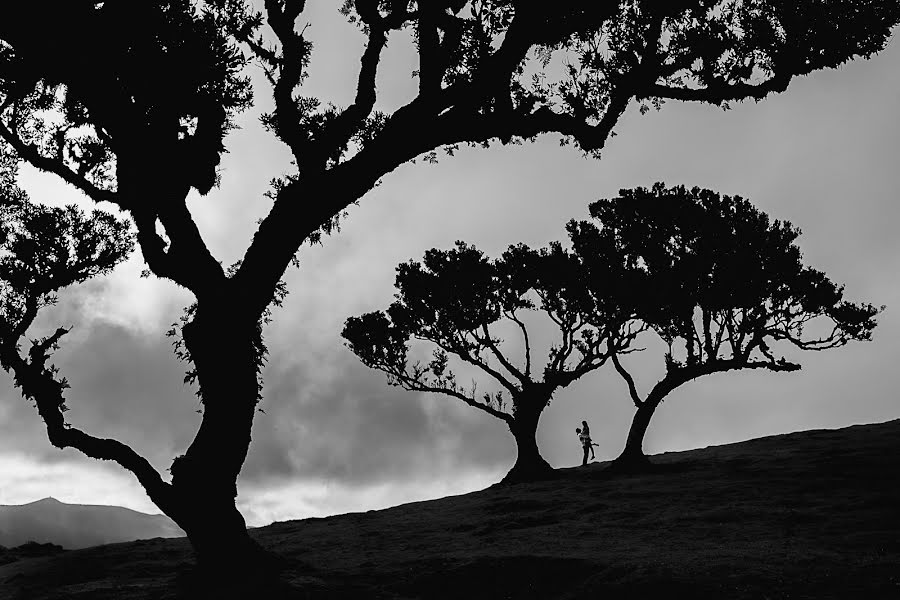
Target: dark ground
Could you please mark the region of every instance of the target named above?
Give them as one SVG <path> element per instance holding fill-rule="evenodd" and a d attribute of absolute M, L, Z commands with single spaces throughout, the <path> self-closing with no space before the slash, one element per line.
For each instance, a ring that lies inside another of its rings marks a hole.
<path fill-rule="evenodd" d="M 294 598 L 681 598 L 900 598 L 900 419 L 882 424 L 803 432 L 653 457 L 658 471 L 641 475 L 611 475 L 604 463 L 560 470 L 558 480 L 504 487 L 384 510 L 280 523 L 255 530 L 255 537 L 267 548 L 288 559 L 282 580 Z M 217 598 L 220 594 L 193 584 L 191 554 L 185 539 L 156 539 L 67 552 L 56 557 L 23 559 L 0 567 L 0 599 L 29 600 Z M 229 590 L 241 580 L 241 573 L 221 574 Z M 247 596 L 263 599 L 271 594 Z"/>

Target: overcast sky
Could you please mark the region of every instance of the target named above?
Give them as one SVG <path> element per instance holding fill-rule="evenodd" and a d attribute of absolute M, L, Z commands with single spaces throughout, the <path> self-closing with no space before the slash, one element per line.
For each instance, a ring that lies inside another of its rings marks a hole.
<path fill-rule="evenodd" d="M 695 381 L 674 392 L 659 409 L 644 442 L 647 453 L 682 450 L 805 429 L 838 427 L 898 418 L 900 315 L 900 242 L 897 233 L 900 181 L 900 48 L 895 41 L 878 57 L 794 81 L 786 93 L 728 110 L 672 102 L 642 117 L 633 106 L 619 123 L 600 160 L 586 159 L 551 136 L 529 146 L 462 151 L 436 165 L 408 164 L 391 173 L 351 211 L 340 233 L 301 253 L 301 269 L 287 272 L 290 295 L 265 333 L 271 354 L 265 373 L 265 400 L 255 421 L 251 449 L 239 483 L 239 504 L 250 524 L 369 509 L 482 488 L 500 479 L 514 461 L 515 444 L 504 423 L 449 398 L 424 396 L 389 387 L 381 373 L 365 369 L 341 342 L 340 331 L 345 317 L 386 307 L 392 298 L 394 267 L 432 247 L 446 248 L 460 238 L 494 256 L 517 241 L 537 246 L 565 237 L 564 224 L 570 218 L 587 218 L 587 203 L 623 188 L 663 181 L 742 195 L 775 218 L 788 219 L 804 231 L 799 241 L 806 262 L 846 285 L 847 298 L 887 305 L 872 342 L 795 356 L 804 366 L 798 373 L 732 372 Z M 182 384 L 183 372 L 164 334 L 190 298 L 165 280 L 138 278 L 143 266 L 139 254 L 108 277 L 71 290 L 56 309 L 42 316 L 32 335 L 63 325 L 76 325 L 54 360 L 70 383 L 68 420 L 92 433 L 126 440 L 162 471 L 187 448 L 200 421 L 195 390 Z M 68 502 L 115 504 L 158 513 L 131 476 L 118 468 L 50 447 L 36 410 L 19 396 L 6 375 L 0 381 L 0 504 L 18 504 L 49 496 Z M 258 114 L 270 105 L 268 89 L 257 87 L 257 109 L 241 116 L 241 129 L 228 136 L 221 188 L 189 203 L 213 253 L 227 265 L 240 257 L 270 203 L 263 195 L 271 178 L 289 170 L 289 154 L 257 124 Z M 556 467 L 578 465 L 582 453 L 573 428 L 588 419 L 600 459 L 614 458 L 623 446 L 633 410 L 625 387 L 612 371 L 597 373 L 558 393 L 542 418 L 537 440 L 545 457 Z M 311 3 L 308 32 L 317 43 L 306 93 L 344 105 L 351 101 L 362 38 L 328 3 Z M 415 89 L 409 40 L 391 39 L 379 84 L 381 109 L 392 109 L 411 97 Z M 57 203 L 82 202 L 75 190 L 26 168 L 21 181 L 35 200 Z M 662 373 L 663 355 L 650 343 L 646 352 L 628 358 L 641 390 L 646 391 Z"/>

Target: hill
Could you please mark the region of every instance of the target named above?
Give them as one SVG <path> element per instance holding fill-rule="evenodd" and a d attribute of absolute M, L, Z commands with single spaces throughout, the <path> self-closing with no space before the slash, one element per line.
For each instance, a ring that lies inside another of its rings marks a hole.
<path fill-rule="evenodd" d="M 378 511 L 279 523 L 252 531 L 261 544 L 287 558 L 282 578 L 292 598 L 634 598 L 657 597 L 754 598 L 900 598 L 900 424 L 899 420 L 881 424 L 802 432 L 653 457 L 658 470 L 643 475 L 614 475 L 601 464 L 560 470 L 557 480 L 503 487 Z M 190 549 L 186 541 L 155 539 L 70 552 L 54 557 L 25 560 L 0 567 L 0 596 L 13 599 L 56 600 L 65 598 L 126 599 L 220 597 L 211 590 L 192 590 Z M 240 574 L 222 574 L 226 590 L 240 581 Z"/>
<path fill-rule="evenodd" d="M 52 498 L 46 498 L 38 501 L 22 505 L 0 505 L 0 546 L 10 547 L 19 546 L 29 541 L 57 544 L 68 550 L 119 542 L 158 537 L 184 537 L 184 532 L 168 517 L 161 515 L 151 515 L 116 506 L 67 504 Z"/>

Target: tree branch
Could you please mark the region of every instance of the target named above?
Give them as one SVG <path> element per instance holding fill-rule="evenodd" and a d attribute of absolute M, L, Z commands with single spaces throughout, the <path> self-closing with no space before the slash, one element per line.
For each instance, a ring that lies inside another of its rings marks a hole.
<path fill-rule="evenodd" d="M 701 88 L 681 88 L 657 83 L 649 84 L 637 98 L 641 100 L 655 97 L 676 100 L 702 102 L 719 105 L 728 102 L 751 98 L 760 101 L 770 94 L 782 92 L 786 90 L 792 78 L 791 73 L 784 74 L 775 76 L 759 84 L 749 84 L 741 82 L 731 83 L 719 81 Z"/>
<path fill-rule="evenodd" d="M 388 375 L 389 380 L 409 391 L 420 392 L 436 392 L 459 399 L 468 405 L 483 411 L 493 416 L 508 422 L 512 421 L 513 417 L 507 413 L 477 401 L 474 397 L 474 385 L 471 397 L 460 391 L 451 373 L 448 379 L 449 383 L 438 381 L 431 383 L 424 381 L 423 376 L 428 371 L 415 364 L 411 373 L 405 364 L 401 366 L 393 363 L 380 362 L 365 362 L 367 366 L 383 372 Z"/>
<path fill-rule="evenodd" d="M 490 376 L 506 389 L 511 395 L 520 392 L 517 388 L 499 372 L 494 369 L 468 351 L 464 342 L 454 345 L 447 344 L 435 339 L 420 338 L 433 343 L 444 350 L 457 356 L 464 361 L 478 368 Z"/>
<path fill-rule="evenodd" d="M 277 58 L 278 74 L 273 87 L 273 96 L 275 101 L 274 122 L 275 133 L 291 150 L 299 165 L 300 157 L 304 155 L 308 142 L 302 128 L 303 116 L 294 100 L 293 93 L 296 87 L 300 85 L 305 75 L 305 68 L 310 49 L 302 34 L 295 33 L 295 21 L 305 8 L 305 0 L 295 1 L 265 0 L 265 7 L 268 23 L 281 44 L 281 53 Z"/>
<path fill-rule="evenodd" d="M 617 353 L 611 352 L 611 358 L 616 370 L 625 381 L 628 387 L 629 394 L 636 407 L 640 408 L 643 403 L 637 391 L 634 379 L 628 371 L 623 367 L 618 358 Z"/>
<path fill-rule="evenodd" d="M 531 371 L 531 354 L 529 337 L 527 329 L 522 321 L 516 317 L 515 312 L 511 311 L 505 315 L 512 321 L 517 324 L 522 333 L 525 347 L 525 370 L 524 375 L 526 379 L 530 379 Z"/>
<path fill-rule="evenodd" d="M 123 198 L 114 192 L 102 189 L 92 184 L 86 179 L 65 166 L 62 162 L 43 156 L 35 146 L 24 142 L 4 125 L 0 122 L 0 135 L 16 152 L 19 156 L 38 169 L 58 176 L 84 193 L 93 200 L 97 202 L 110 202 L 124 208 L 128 208 Z"/>
<path fill-rule="evenodd" d="M 530 381 L 528 377 L 512 364 L 502 353 L 492 339 L 487 325 L 483 323 L 483 329 L 484 337 L 475 336 L 476 341 L 482 344 L 488 348 L 506 370 L 524 385 Z"/>
<path fill-rule="evenodd" d="M 440 63 L 440 48 L 437 21 L 437 15 L 439 8 L 432 3 L 420 3 L 416 27 L 419 50 L 419 97 L 432 97 L 440 92 L 443 76 L 443 70 Z"/>
<path fill-rule="evenodd" d="M 112 460 L 131 472 L 138 480 L 153 502 L 165 512 L 177 520 L 180 509 L 171 485 L 164 481 L 157 470 L 145 459 L 124 443 L 111 439 L 94 437 L 66 423 L 63 416 L 64 404 L 63 390 L 68 386 L 65 380 L 57 381 L 52 368 L 48 369 L 44 366 L 51 350 L 68 330 L 60 328 L 52 335 L 45 339 L 33 342 L 29 355 L 30 361 L 21 357 L 13 344 L 4 344 L 0 349 L 4 366 L 13 371 L 16 385 L 22 390 L 23 395 L 34 400 L 41 417 L 45 423 L 49 440 L 56 447 L 62 449 L 69 447 L 74 448 L 89 457 L 104 460 Z"/>
<path fill-rule="evenodd" d="M 261 223 L 235 277 L 241 302 L 251 314 L 261 314 L 268 304 L 273 290 L 300 246 L 309 236 L 372 188 L 379 179 L 405 162 L 433 148 L 430 123 L 421 119 L 421 106 L 414 102 L 394 113 L 380 134 L 354 157 L 322 173 L 308 175 L 284 186 L 278 193 L 273 207 Z"/>
<path fill-rule="evenodd" d="M 478 409 L 506 422 L 513 422 L 513 417 L 509 414 L 477 401 L 458 391 L 447 388 L 429 386 L 422 384 L 415 384 L 405 385 L 401 386 L 409 391 L 422 392 L 440 393 L 460 400 L 472 407 Z"/>
<path fill-rule="evenodd" d="M 321 139 L 314 143 L 311 160 L 314 166 L 324 165 L 332 153 L 345 147 L 371 113 L 376 101 L 376 76 L 381 53 L 387 43 L 387 32 L 383 27 L 380 20 L 369 25 L 368 41 L 360 61 L 360 70 L 358 76 L 357 91 L 354 103 L 344 109 L 326 129 Z"/>
<path fill-rule="evenodd" d="M 224 293 L 223 287 L 227 282 L 222 266 L 209 251 L 185 203 L 178 202 L 164 203 L 161 211 L 157 213 L 147 208 L 138 209 L 131 211 L 137 230 L 137 239 L 146 262 L 156 276 L 167 278 L 191 291 L 198 297 L 221 298 Z M 171 242 L 167 244 L 156 232 L 157 216 Z M 152 203 L 142 202 L 141 207 L 150 207 Z"/>

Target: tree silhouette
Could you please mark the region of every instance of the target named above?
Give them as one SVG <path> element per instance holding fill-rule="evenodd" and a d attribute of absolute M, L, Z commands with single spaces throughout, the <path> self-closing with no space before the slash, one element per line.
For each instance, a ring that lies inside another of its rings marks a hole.
<path fill-rule="evenodd" d="M 639 468 L 648 464 L 641 445 L 654 411 L 670 392 L 689 381 L 705 375 L 740 369 L 766 369 L 778 372 L 801 369 L 775 347 L 788 345 L 801 350 L 823 350 L 842 346 L 853 340 L 870 340 L 879 309 L 869 304 L 854 304 L 843 299 L 843 289 L 821 272 L 803 265 L 799 248 L 794 243 L 800 231 L 787 222 L 773 221 L 741 197 L 724 196 L 707 189 L 667 188 L 659 182 L 650 189 L 621 190 L 619 197 L 592 202 L 589 211 L 598 223 L 572 221 L 568 226 L 575 253 L 587 263 L 608 261 L 610 245 L 614 245 L 622 263 L 644 275 L 632 278 L 632 288 L 619 290 L 620 301 L 632 307 L 641 320 L 667 345 L 664 376 L 644 396 L 638 391 L 634 378 L 614 351 L 610 360 L 621 376 L 637 409 L 622 454 L 615 460 L 618 468 Z"/>
<path fill-rule="evenodd" d="M 537 251 L 524 245 L 512 246 L 497 260 L 489 260 L 477 249 L 459 241 L 452 250 L 428 250 L 422 263 L 410 261 L 397 266 L 396 299 L 388 309 L 348 318 L 342 333 L 349 347 L 366 366 L 385 372 L 390 383 L 411 391 L 445 394 L 506 422 L 517 444 L 517 461 L 502 481 L 511 483 L 550 477 L 552 469 L 539 453 L 535 437 L 541 412 L 550 402 L 554 392 L 604 365 L 614 353 L 625 353 L 642 327 L 603 295 L 592 294 L 584 282 L 585 273 L 579 261 L 557 243 Z M 543 312 L 558 330 L 559 342 L 551 346 L 544 364 L 539 363 L 527 326 L 529 310 Z M 483 373 L 499 390 L 480 392 L 475 381 L 466 386 L 450 364 L 450 357 Z M 428 362 L 410 361 L 410 344 L 426 341 L 434 350 Z M 505 327 L 517 333 L 522 348 L 511 348 L 498 335 Z"/>
<path fill-rule="evenodd" d="M 259 372 L 264 351 L 260 323 L 279 294 L 281 277 L 301 245 L 331 231 L 340 215 L 397 166 L 441 148 L 527 141 L 543 133 L 556 133 L 588 154 L 599 154 L 620 116 L 633 100 L 645 108 L 668 99 L 723 103 L 784 91 L 792 78 L 880 51 L 900 17 L 896 0 L 781 0 L 557 1 L 552 6 L 519 0 L 345 1 L 341 10 L 365 37 L 353 103 L 345 107 L 301 94 L 314 55 L 299 21 L 305 18 L 305 0 L 265 0 L 262 14 L 241 0 L 72 1 L 63 3 L 7 3 L 0 25 L 0 138 L 33 166 L 57 175 L 94 200 L 112 202 L 131 217 L 144 260 L 152 272 L 189 290 L 197 300 L 179 327 L 182 355 L 189 360 L 203 406 L 202 424 L 187 451 L 173 462 L 171 482 L 147 493 L 186 531 L 202 563 L 227 568 L 255 548 L 235 503 L 237 479 L 249 447 L 252 422 L 260 394 Z M 276 105 L 263 124 L 291 150 L 296 170 L 274 184 L 271 208 L 239 263 L 227 269 L 210 252 L 185 202 L 191 188 L 205 195 L 214 187 L 224 139 L 237 113 L 252 103 L 250 83 L 241 70 L 252 59 L 267 73 Z M 416 41 L 418 94 L 389 115 L 376 110 L 379 61 L 390 36 L 412 35 Z"/>

